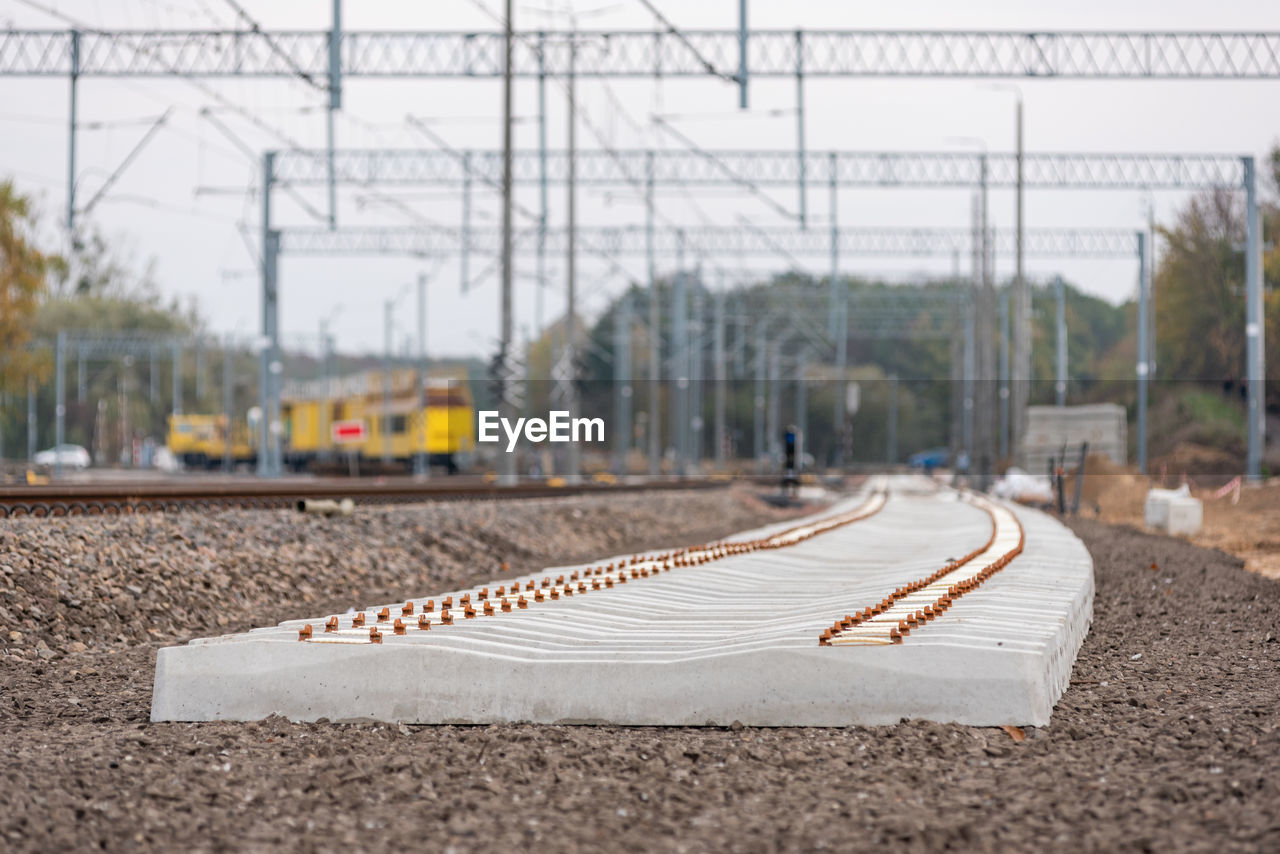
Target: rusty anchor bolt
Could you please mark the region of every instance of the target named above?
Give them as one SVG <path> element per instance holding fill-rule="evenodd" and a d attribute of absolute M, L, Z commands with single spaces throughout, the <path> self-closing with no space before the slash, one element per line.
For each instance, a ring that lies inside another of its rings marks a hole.
<path fill-rule="evenodd" d="M 418 629 L 425 631 L 430 630 L 431 624 L 431 620 L 424 614 L 420 614 L 418 620 Z"/>
<path fill-rule="evenodd" d="M 411 601 L 407 601 L 402 607 L 402 616 L 408 616 L 414 613 L 415 606 Z"/>
<path fill-rule="evenodd" d="M 377 613 L 377 621 L 382 622 L 389 621 L 390 617 L 390 612 L 388 607 L 384 607 Z"/>
<path fill-rule="evenodd" d="M 299 629 L 299 641 L 307 641 L 311 639 L 313 631 L 312 624 L 306 624 Z"/>
<path fill-rule="evenodd" d="M 377 627 L 370 627 L 370 634 L 369 639 L 371 643 L 380 644 L 382 641 L 382 633 L 378 631 Z"/>
<path fill-rule="evenodd" d="M 328 619 L 325 626 L 325 633 L 333 632 L 337 632 L 339 624 L 336 615 Z"/>
<path fill-rule="evenodd" d="M 393 625 L 393 631 L 395 635 L 404 635 L 406 632 L 405 624 L 401 618 L 396 618 Z"/>
<path fill-rule="evenodd" d="M 440 616 L 441 623 L 445 625 L 453 625 L 453 617 L 447 609 L 442 609 Z"/>
<path fill-rule="evenodd" d="M 511 604 L 509 600 L 504 597 L 501 601 L 501 610 L 504 612 L 511 612 Z"/>

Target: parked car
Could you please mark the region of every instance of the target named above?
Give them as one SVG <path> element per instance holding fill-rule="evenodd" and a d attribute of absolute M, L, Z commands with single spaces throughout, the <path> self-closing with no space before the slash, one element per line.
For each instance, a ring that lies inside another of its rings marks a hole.
<path fill-rule="evenodd" d="M 60 463 L 64 468 L 85 469 L 91 465 L 91 458 L 89 452 L 81 446 L 70 444 L 64 444 L 38 452 L 34 455 L 33 462 L 37 465 L 55 467 Z"/>

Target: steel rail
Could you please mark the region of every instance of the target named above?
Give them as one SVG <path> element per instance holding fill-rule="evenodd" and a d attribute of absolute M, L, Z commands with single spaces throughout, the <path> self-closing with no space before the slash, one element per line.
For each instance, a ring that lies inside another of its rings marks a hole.
<path fill-rule="evenodd" d="M 229 509 L 288 509 L 296 507 L 300 501 L 319 498 L 348 499 L 359 505 L 394 504 L 448 501 L 540 498 L 579 495 L 612 495 L 662 490 L 694 490 L 724 488 L 730 480 L 653 481 L 619 484 L 589 483 L 559 486 L 532 482 L 506 486 L 475 479 L 463 483 L 369 482 L 331 480 L 225 484 L 193 484 L 171 483 L 145 484 L 68 484 L 0 488 L 0 518 L 96 515 L 128 515 L 147 512 L 210 511 Z"/>

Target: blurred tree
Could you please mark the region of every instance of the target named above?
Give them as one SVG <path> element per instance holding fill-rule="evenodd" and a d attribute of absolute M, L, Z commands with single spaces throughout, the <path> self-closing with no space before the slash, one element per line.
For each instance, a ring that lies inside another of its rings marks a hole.
<path fill-rule="evenodd" d="M 49 275 L 64 269 L 61 259 L 40 250 L 34 243 L 36 221 L 30 199 L 18 192 L 11 180 L 0 181 L 0 393 L 23 393 L 29 376 L 39 376 L 43 366 L 40 354 L 27 347 L 32 338 L 33 322 L 41 297 L 46 293 Z"/>
<path fill-rule="evenodd" d="M 1160 372 L 1164 380 L 1181 380 L 1221 382 L 1235 388 L 1244 376 L 1245 337 L 1242 333 L 1245 317 L 1244 253 L 1240 249 L 1246 235 L 1242 202 L 1230 192 L 1218 191 L 1193 198 L 1172 227 L 1159 229 L 1166 246 L 1156 275 L 1155 288 L 1160 300 L 1157 315 L 1157 335 L 1161 350 Z"/>

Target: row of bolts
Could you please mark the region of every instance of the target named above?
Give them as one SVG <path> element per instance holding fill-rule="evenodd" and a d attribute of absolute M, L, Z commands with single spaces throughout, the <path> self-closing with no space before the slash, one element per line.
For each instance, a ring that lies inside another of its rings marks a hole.
<path fill-rule="evenodd" d="M 983 582 L 1005 567 L 1022 551 L 1024 538 L 1020 536 L 1018 545 L 1013 549 L 970 578 L 963 579 L 948 587 L 947 592 L 930 605 L 907 616 L 890 629 L 889 636 L 892 643 L 899 644 L 911 629 L 924 624 L 940 616 L 961 596 L 978 588 Z M 889 609 L 897 601 L 928 586 L 972 560 L 988 549 L 995 538 L 995 531 L 988 544 L 957 560 L 952 561 L 929 576 L 897 589 L 879 603 L 852 615 L 847 615 L 835 621 L 831 627 L 824 630 L 819 638 L 819 645 L 831 645 L 831 641 L 843 631 L 870 620 Z"/>
<path fill-rule="evenodd" d="M 711 544 L 680 549 L 657 556 L 635 555 L 630 560 L 630 578 L 637 579 L 659 574 L 658 563 L 664 572 L 679 567 L 700 565 L 730 556 L 797 544 L 819 534 L 864 518 L 859 509 L 835 518 L 786 543 L 778 542 L 803 526 L 799 526 L 763 539 L 730 543 Z M 627 584 L 626 562 L 572 572 L 567 581 L 562 574 L 553 583 L 550 577 L 543 577 L 540 588 L 532 579 L 526 583 L 525 592 L 531 592 L 535 602 L 572 596 L 575 591 L 580 594 L 615 586 L 615 579 L 611 573 L 619 568 L 616 584 Z M 408 600 L 401 608 L 402 615 L 391 622 L 390 608 L 384 607 L 378 612 L 376 624 L 369 627 L 369 642 L 381 644 L 383 635 L 377 624 L 390 623 L 394 635 L 404 635 L 408 630 L 403 618 L 414 615 L 416 605 Z M 476 594 L 482 605 L 478 613 L 468 594 L 463 594 L 458 602 L 466 619 L 475 618 L 479 613 L 489 617 L 497 613 L 486 586 Z M 500 599 L 499 610 L 509 613 L 514 607 L 508 596 L 517 597 L 514 608 L 525 609 L 529 604 L 528 598 L 520 593 L 520 582 L 514 582 L 508 592 L 505 585 L 496 587 L 494 595 Z M 433 626 L 427 614 L 434 613 L 435 600 L 427 600 L 418 615 L 417 628 L 426 632 Z M 439 620 L 442 625 L 453 625 L 453 597 L 442 599 Z M 299 628 L 299 641 L 310 641 L 315 633 L 311 623 Z M 325 633 L 339 632 L 339 618 L 331 615 L 324 627 Z M 367 620 L 362 610 L 352 617 L 352 628 L 362 628 Z M 585 580 L 591 576 L 590 588 Z M 501 567 L 506 570 L 509 566 L 504 562 Z M 652 572 L 647 564 L 654 564 Z"/>

